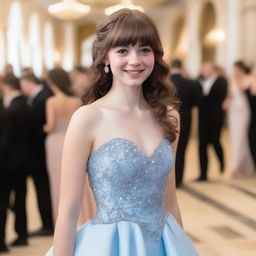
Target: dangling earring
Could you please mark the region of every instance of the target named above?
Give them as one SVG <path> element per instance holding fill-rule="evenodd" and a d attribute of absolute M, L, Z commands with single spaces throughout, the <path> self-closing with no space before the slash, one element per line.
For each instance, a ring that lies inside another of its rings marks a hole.
<path fill-rule="evenodd" d="M 107 64 L 106 64 L 104 68 L 104 72 L 107 74 L 109 72 L 109 68 Z"/>

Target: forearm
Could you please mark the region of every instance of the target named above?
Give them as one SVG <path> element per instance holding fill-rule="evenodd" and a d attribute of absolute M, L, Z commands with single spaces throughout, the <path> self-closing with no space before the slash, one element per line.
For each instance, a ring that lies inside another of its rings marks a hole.
<path fill-rule="evenodd" d="M 73 256 L 76 234 L 76 222 L 75 218 L 71 218 L 67 216 L 59 216 L 56 223 L 54 236 L 53 251 L 53 256 Z"/>

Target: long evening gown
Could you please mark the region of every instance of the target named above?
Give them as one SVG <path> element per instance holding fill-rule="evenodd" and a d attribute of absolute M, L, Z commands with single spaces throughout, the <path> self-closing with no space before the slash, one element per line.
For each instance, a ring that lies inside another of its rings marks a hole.
<path fill-rule="evenodd" d="M 95 216 L 91 220 L 87 222 L 77 231 L 75 243 L 74 256 L 194 256 L 198 255 L 191 242 L 182 229 L 171 214 L 164 211 L 163 206 L 164 192 L 170 169 L 174 162 L 170 141 L 164 138 L 151 156 L 146 156 L 138 147 L 135 143 L 130 140 L 122 138 L 114 138 L 105 143 L 90 155 L 87 166 L 90 182 L 97 205 L 98 210 Z M 53 256 L 53 248 L 50 248 L 45 256 Z"/>
<path fill-rule="evenodd" d="M 51 194 L 52 204 L 54 223 L 55 223 L 57 215 L 59 198 L 60 187 L 61 169 L 61 160 L 63 148 L 64 140 L 66 132 L 70 119 L 70 117 L 65 117 L 57 116 L 55 121 L 55 125 L 54 130 L 47 135 L 46 142 L 47 167 L 49 174 Z M 92 197 L 90 189 L 88 183 L 88 178 L 86 175 L 85 180 L 85 189 L 84 193 L 85 197 L 81 206 L 80 214 L 78 224 L 79 225 L 91 218 L 96 209 L 95 203 Z"/>
<path fill-rule="evenodd" d="M 254 166 L 252 157 L 250 153 L 248 134 L 250 122 L 250 110 L 248 102 L 245 93 L 241 90 L 234 84 L 231 84 L 230 92 L 232 96 L 232 100 L 230 105 L 228 109 L 228 124 L 231 143 L 232 163 L 232 172 L 237 173 L 251 174 L 254 170 Z"/>
<path fill-rule="evenodd" d="M 256 96 L 251 93 L 250 89 L 246 89 L 245 92 L 249 103 L 251 116 L 250 115 L 251 121 L 250 119 L 249 133 L 248 133 L 250 149 L 253 158 L 255 169 L 256 167 Z"/>
<path fill-rule="evenodd" d="M 60 178 L 61 170 L 61 159 L 65 135 L 68 125 L 70 118 L 57 116 L 55 122 L 55 126 L 54 130 L 47 135 L 46 140 L 46 149 L 47 167 L 49 174 L 50 185 L 53 215 L 54 220 L 56 219 L 57 215 L 58 204 L 59 198 Z"/>

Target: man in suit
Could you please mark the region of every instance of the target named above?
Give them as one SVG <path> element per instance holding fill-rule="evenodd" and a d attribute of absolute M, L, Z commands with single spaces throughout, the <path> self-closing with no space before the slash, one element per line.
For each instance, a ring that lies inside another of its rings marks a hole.
<path fill-rule="evenodd" d="M 14 190 L 15 201 L 14 205 L 15 219 L 15 230 L 18 236 L 19 237 L 10 244 L 13 246 L 23 246 L 28 244 L 27 239 L 28 235 L 27 228 L 26 199 L 26 183 L 27 173 L 32 167 L 32 163 L 34 148 L 35 131 L 33 128 L 35 121 L 34 115 L 30 107 L 28 106 L 26 97 L 21 94 L 19 86 L 19 80 L 12 74 L 8 74 L 3 77 L 2 86 L 3 100 L 1 106 L 0 149 L 0 229 L 0 252 L 6 252 L 8 249 L 5 243 L 5 229 L 10 192 Z"/>
<path fill-rule="evenodd" d="M 183 72 L 183 67 L 182 62 L 178 59 L 174 59 L 171 63 L 170 72 L 171 70 L 171 80 L 175 86 L 177 90 L 177 96 L 180 103 L 180 110 L 179 108 L 181 127 L 179 141 L 177 149 L 176 158 L 175 170 L 176 174 L 176 187 L 180 187 L 182 185 L 184 169 L 185 155 L 186 150 L 189 138 L 191 125 L 191 114 L 193 106 L 198 106 L 200 101 L 201 95 L 201 89 L 200 85 L 197 81 L 188 79 L 184 77 Z"/>
<path fill-rule="evenodd" d="M 196 181 L 206 181 L 207 179 L 208 158 L 207 149 L 208 145 L 212 144 L 218 158 L 220 164 L 220 168 L 221 174 L 224 170 L 224 158 L 222 146 L 220 140 L 221 131 L 223 124 L 224 116 L 223 103 L 226 97 L 228 85 L 226 79 L 217 75 L 216 69 L 214 63 L 203 63 L 201 77 L 199 81 L 202 87 L 202 91 L 203 95 L 201 103 L 199 109 L 199 148 L 200 162 L 201 172 L 199 177 Z"/>
<path fill-rule="evenodd" d="M 28 103 L 31 107 L 34 112 L 36 120 L 36 125 L 34 129 L 39 131 L 38 134 L 36 143 L 37 143 L 36 149 L 35 166 L 30 173 L 33 179 L 35 185 L 37 196 L 37 201 L 42 223 L 42 227 L 38 230 L 29 234 L 32 236 L 42 236 L 51 235 L 53 232 L 52 209 L 50 196 L 50 192 L 49 181 L 46 164 L 45 141 L 46 135 L 43 130 L 43 127 L 46 122 L 45 104 L 48 97 L 52 95 L 49 90 L 44 87 L 39 80 L 33 73 L 22 75 L 21 80 L 21 87 L 22 91 L 28 98 Z"/>

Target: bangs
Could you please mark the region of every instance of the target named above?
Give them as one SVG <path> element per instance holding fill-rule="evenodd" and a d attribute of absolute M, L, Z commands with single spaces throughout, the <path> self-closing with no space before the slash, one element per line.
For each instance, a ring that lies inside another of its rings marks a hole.
<path fill-rule="evenodd" d="M 125 15 L 119 18 L 116 22 L 113 29 L 108 37 L 109 41 L 108 47 L 110 48 L 117 47 L 121 46 L 134 45 L 138 43 L 142 46 L 148 45 L 155 49 L 157 48 L 157 44 L 159 40 L 157 32 L 153 24 L 149 20 L 141 17 L 134 12 L 133 11 L 132 15 Z"/>

